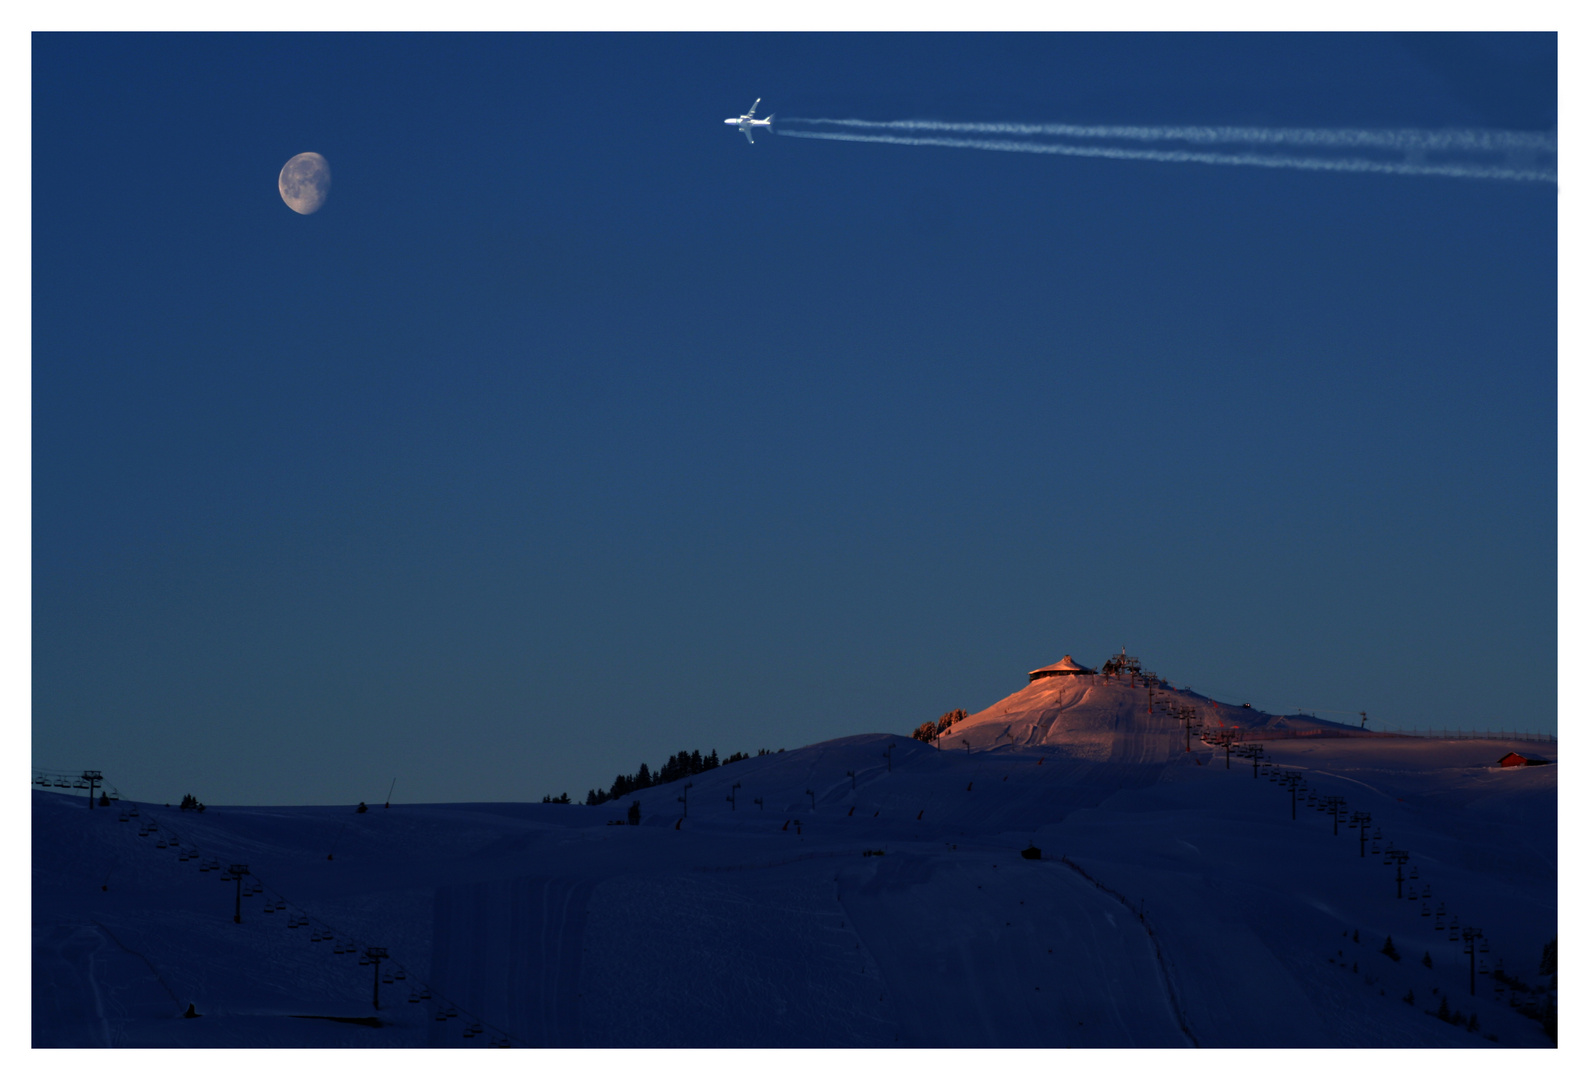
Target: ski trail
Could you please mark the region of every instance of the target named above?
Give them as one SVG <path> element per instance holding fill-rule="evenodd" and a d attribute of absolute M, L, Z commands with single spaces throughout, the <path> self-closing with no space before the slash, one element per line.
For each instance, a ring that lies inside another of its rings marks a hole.
<path fill-rule="evenodd" d="M 1142 925 L 1152 943 L 1162 987 L 1182 1032 L 1194 1048 L 1200 1047 L 1200 1043 L 1189 1027 L 1187 1016 L 1157 937 L 1143 912 L 1137 910 L 1123 895 L 1108 887 L 1068 858 L 1062 857 L 1060 862 L 1114 899 L 1135 917 Z"/>

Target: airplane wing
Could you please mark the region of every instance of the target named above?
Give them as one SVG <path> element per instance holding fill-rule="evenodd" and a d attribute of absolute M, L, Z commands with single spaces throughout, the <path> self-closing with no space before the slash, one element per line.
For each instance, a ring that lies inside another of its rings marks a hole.
<path fill-rule="evenodd" d="M 754 142 L 750 128 L 743 128 L 741 129 L 748 141 L 753 145 Z"/>
<path fill-rule="evenodd" d="M 755 118 L 753 117 L 761 99 L 757 98 L 755 102 L 746 115 L 747 119 Z"/>

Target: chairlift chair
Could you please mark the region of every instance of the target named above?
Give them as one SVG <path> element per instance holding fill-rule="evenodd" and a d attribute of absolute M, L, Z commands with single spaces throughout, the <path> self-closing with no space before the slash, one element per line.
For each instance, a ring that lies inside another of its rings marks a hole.
<path fill-rule="evenodd" d="M 1480 948 L 1479 950 L 1481 954 L 1488 954 L 1490 951 L 1490 946 L 1487 938 L 1480 938 Z"/>
<path fill-rule="evenodd" d="M 447 1018 L 446 1009 L 438 1008 L 435 1018 L 436 1022 L 445 1022 Z"/>
<path fill-rule="evenodd" d="M 386 985 L 390 985 L 394 983 L 394 978 L 390 973 L 382 975 L 381 980 L 382 984 Z"/>
<path fill-rule="evenodd" d="M 1452 922 L 1450 928 L 1449 939 L 1452 943 L 1460 940 L 1460 935 L 1458 925 L 1454 922 Z"/>
<path fill-rule="evenodd" d="M 1425 884 L 1422 896 L 1426 899 L 1432 898 L 1432 886 Z"/>
<path fill-rule="evenodd" d="M 395 980 L 402 981 L 406 979 L 406 974 L 401 968 L 394 973 Z"/>
<path fill-rule="evenodd" d="M 1409 876 L 1409 880 L 1417 880 L 1419 877 L 1418 865 L 1414 864 L 1411 869 Z"/>
<path fill-rule="evenodd" d="M 448 1005 L 446 1009 L 446 1013 L 449 1018 L 456 1018 L 458 1015 L 458 1011 L 455 1006 Z"/>
<path fill-rule="evenodd" d="M 1423 917 L 1427 917 L 1431 915 L 1431 909 L 1426 901 L 1422 906 L 1421 914 Z"/>
<path fill-rule="evenodd" d="M 423 1000 L 431 1000 L 432 996 L 431 991 L 427 988 L 421 988 L 419 992 L 420 998 Z"/>
<path fill-rule="evenodd" d="M 411 1004 L 416 1004 L 420 1003 L 421 999 L 417 992 L 411 991 L 407 1001 Z"/>

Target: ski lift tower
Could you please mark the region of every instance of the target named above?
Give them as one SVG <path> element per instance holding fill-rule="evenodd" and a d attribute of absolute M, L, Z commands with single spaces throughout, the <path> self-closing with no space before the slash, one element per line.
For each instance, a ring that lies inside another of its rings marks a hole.
<path fill-rule="evenodd" d="M 1251 759 L 1253 766 L 1253 775 L 1255 780 L 1258 775 L 1259 763 L 1266 756 L 1261 743 L 1244 744 L 1241 749 L 1236 751 L 1236 756 Z"/>
<path fill-rule="evenodd" d="M 1331 795 L 1323 798 L 1320 802 L 1319 808 L 1321 812 L 1329 813 L 1332 817 L 1333 827 L 1332 835 L 1338 836 L 1341 817 L 1346 811 L 1346 801 L 1343 796 Z"/>
<path fill-rule="evenodd" d="M 1350 829 L 1354 827 L 1359 830 L 1360 852 L 1360 858 L 1366 857 L 1367 835 L 1367 829 L 1372 820 L 1371 813 L 1364 811 L 1354 811 L 1347 822 Z"/>
<path fill-rule="evenodd" d="M 1281 783 L 1289 788 L 1291 795 L 1291 820 L 1296 821 L 1297 792 L 1299 788 L 1305 788 L 1305 783 L 1300 772 L 1288 771 L 1282 775 Z"/>
<path fill-rule="evenodd" d="M 374 968 L 373 1008 L 380 1009 L 379 996 L 380 976 L 379 967 L 381 960 L 388 958 L 388 949 L 381 947 L 367 947 L 365 953 L 365 958 Z"/>
<path fill-rule="evenodd" d="M 1488 945 L 1484 938 L 1482 930 L 1475 927 L 1464 927 L 1461 932 L 1461 937 L 1464 943 L 1463 951 L 1470 959 L 1470 996 L 1476 996 L 1476 955 L 1479 951 L 1488 952 Z"/>
<path fill-rule="evenodd" d="M 85 770 L 81 775 L 81 780 L 86 781 L 89 791 L 89 808 L 93 810 L 95 798 L 94 794 L 95 787 L 102 782 L 103 778 L 101 771 L 97 770 Z"/>
<path fill-rule="evenodd" d="M 231 863 L 228 868 L 228 875 L 237 882 L 234 912 L 234 923 L 241 924 L 241 908 L 242 882 L 243 876 L 249 873 L 248 863 Z"/>
<path fill-rule="evenodd" d="M 1182 720 L 1185 730 L 1185 752 L 1190 752 L 1190 737 L 1195 723 L 1200 728 L 1198 721 L 1198 713 L 1197 708 L 1183 705 L 1177 711 L 1178 718 Z"/>
<path fill-rule="evenodd" d="M 1402 867 L 1410 858 L 1409 852 L 1404 849 L 1387 848 L 1384 853 L 1383 865 L 1396 864 L 1397 900 L 1403 899 L 1403 884 L 1406 879 L 1403 874 Z"/>

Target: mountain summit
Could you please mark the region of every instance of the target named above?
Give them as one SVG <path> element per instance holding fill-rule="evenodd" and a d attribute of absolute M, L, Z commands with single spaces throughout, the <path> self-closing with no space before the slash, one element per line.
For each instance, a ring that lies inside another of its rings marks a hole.
<path fill-rule="evenodd" d="M 1273 734 L 1306 728 L 1324 734 L 1359 734 L 1358 728 L 1318 719 L 1276 716 L 1247 706 L 1223 703 L 1158 679 L 1123 651 L 1096 671 L 1076 663 L 1068 654 L 1058 663 L 1029 672 L 1028 685 L 955 725 L 946 735 L 951 745 L 984 751 L 998 746 L 1047 747 L 1085 760 L 1162 761 L 1185 748 L 1183 709 L 1194 712 L 1192 723 L 1206 732 L 1224 729 Z"/>

